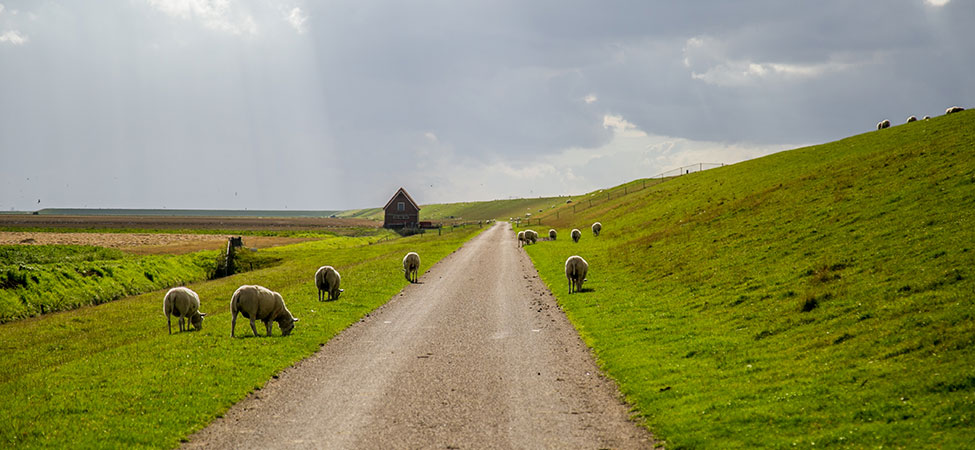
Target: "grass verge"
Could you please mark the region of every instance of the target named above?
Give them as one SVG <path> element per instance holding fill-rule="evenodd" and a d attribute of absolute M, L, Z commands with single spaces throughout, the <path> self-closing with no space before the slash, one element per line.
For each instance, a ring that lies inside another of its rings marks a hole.
<path fill-rule="evenodd" d="M 537 269 L 602 365 L 650 427 L 671 448 L 839 447 L 968 448 L 975 433 L 975 226 L 975 113 L 967 111 L 685 176 L 604 202 L 575 215 L 567 207 L 543 219 L 542 235 L 554 225 L 561 238 L 526 247 Z M 572 254 L 582 255 L 591 265 L 584 293 L 569 295 L 562 264 Z M 578 245 L 566 238 L 573 226 L 585 231 Z M 603 223 L 603 235 L 594 238 L 588 226 L 597 219 Z"/>
<path fill-rule="evenodd" d="M 207 314 L 202 331 L 168 335 L 161 305 L 164 292 L 158 291 L 92 307 L 0 325 L 0 344 L 5 360 L 0 369 L 0 416 L 6 419 L 0 434 L 0 445 L 26 447 L 174 447 L 184 438 L 224 413 L 231 405 L 262 386 L 273 375 L 309 355 L 343 329 L 388 300 L 407 283 L 401 271 L 401 259 L 407 251 L 419 251 L 423 260 L 422 272 L 481 230 L 470 226 L 442 236 L 420 235 L 369 245 L 374 238 L 333 238 L 264 250 L 283 260 L 279 266 L 190 285 L 202 298 L 201 310 Z M 292 312 L 301 319 L 292 335 L 282 338 L 276 326 L 273 338 L 252 338 L 248 327 L 236 330 L 244 337 L 230 338 L 229 297 L 241 284 L 260 284 L 280 292 Z M 345 291 L 339 301 L 319 303 L 313 277 L 315 270 L 326 263 L 340 270 Z"/>

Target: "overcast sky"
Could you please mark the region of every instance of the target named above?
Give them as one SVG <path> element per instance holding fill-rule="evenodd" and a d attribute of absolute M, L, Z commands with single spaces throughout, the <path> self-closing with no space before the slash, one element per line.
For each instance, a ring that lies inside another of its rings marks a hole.
<path fill-rule="evenodd" d="M 948 105 L 975 106 L 975 0 L 665 1 L 498 1 L 337 1 L 211 0 L 23 1 L 0 0 L 0 210 L 31 210 L 54 207 L 256 209 L 341 209 L 382 206 L 400 185 L 421 203 L 577 194 L 699 162 L 731 163 L 786 149 L 830 141 L 871 130 L 884 117 L 899 125 L 910 115 L 940 115 Z"/>

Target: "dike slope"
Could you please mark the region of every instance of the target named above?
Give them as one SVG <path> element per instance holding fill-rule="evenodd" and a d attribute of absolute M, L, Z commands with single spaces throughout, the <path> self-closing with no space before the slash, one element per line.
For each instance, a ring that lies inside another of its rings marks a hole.
<path fill-rule="evenodd" d="M 537 230 L 557 229 L 561 238 L 526 247 L 537 268 L 603 367 L 647 421 L 649 428 L 670 447 L 736 448 L 810 446 L 966 447 L 975 429 L 975 111 L 965 111 L 675 178 L 633 192 L 639 181 L 592 194 L 593 206 L 577 201 L 543 214 Z M 575 253 L 591 263 L 584 293 L 568 295 L 561 264 Z M 585 232 L 578 245 L 565 238 L 574 226 Z M 602 221 L 603 234 L 593 238 L 588 225 Z"/>

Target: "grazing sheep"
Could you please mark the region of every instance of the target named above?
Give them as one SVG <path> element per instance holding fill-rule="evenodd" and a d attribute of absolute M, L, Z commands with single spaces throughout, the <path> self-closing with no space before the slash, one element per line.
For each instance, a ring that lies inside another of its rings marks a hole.
<path fill-rule="evenodd" d="M 557 238 L 557 231 L 554 229 L 550 229 L 549 232 L 549 238 L 552 240 L 556 240 Z"/>
<path fill-rule="evenodd" d="M 420 258 L 418 254 L 414 252 L 410 252 L 403 258 L 403 270 L 408 281 L 415 284 L 418 280 L 418 272 L 420 265 Z"/>
<path fill-rule="evenodd" d="M 526 240 L 525 235 L 525 231 L 519 231 L 517 235 L 519 246 L 523 246 Z"/>
<path fill-rule="evenodd" d="M 251 321 L 249 322 L 255 336 L 258 336 L 254 320 L 261 320 L 266 327 L 266 337 L 272 334 L 272 321 L 277 322 L 283 336 L 289 335 L 293 330 L 298 319 L 294 317 L 287 308 L 280 294 L 258 285 L 245 285 L 239 287 L 234 293 L 231 300 L 232 326 L 231 336 L 235 337 L 235 328 L 238 312 Z"/>
<path fill-rule="evenodd" d="M 340 274 L 331 266 L 321 266 L 315 274 L 315 279 L 318 290 L 319 297 L 319 301 L 328 300 L 337 300 L 344 290 L 339 288 L 341 280 Z"/>
<path fill-rule="evenodd" d="M 577 229 L 573 229 L 570 234 L 572 239 L 575 243 L 578 243 L 581 237 L 581 232 Z"/>
<path fill-rule="evenodd" d="M 576 255 L 568 258 L 565 264 L 565 272 L 569 285 L 569 293 L 577 292 L 581 291 L 583 282 L 586 281 L 586 277 L 588 269 L 588 263 L 581 257 Z"/>
<path fill-rule="evenodd" d="M 890 121 L 885 119 L 877 124 L 877 128 L 878 130 L 891 127 L 890 126 Z"/>
<path fill-rule="evenodd" d="M 964 111 L 964 108 L 958 106 L 955 106 L 947 108 L 945 114 L 949 114 Z"/>
<path fill-rule="evenodd" d="M 202 329 L 203 317 L 207 314 L 199 312 L 200 302 L 198 294 L 191 290 L 185 287 L 177 287 L 169 290 L 164 297 L 164 313 L 167 318 L 167 324 L 169 328 L 169 334 L 171 334 L 171 315 L 175 315 L 178 319 L 179 331 L 188 331 L 190 323 L 197 331 Z M 184 319 L 189 319 L 188 324 Z"/>
<path fill-rule="evenodd" d="M 538 233 L 533 230 L 526 230 L 525 233 L 525 239 L 526 243 L 536 244 L 538 237 Z"/>
<path fill-rule="evenodd" d="M 927 120 L 931 118 L 929 115 L 925 115 L 923 118 L 923 120 Z"/>
<path fill-rule="evenodd" d="M 598 237 L 601 230 L 601 223 L 599 222 L 595 222 L 592 226 L 592 231 L 594 235 Z"/>
<path fill-rule="evenodd" d="M 914 117 L 913 115 L 909 117 L 908 117 L 906 121 L 906 123 L 910 123 L 918 120 L 915 115 Z"/>

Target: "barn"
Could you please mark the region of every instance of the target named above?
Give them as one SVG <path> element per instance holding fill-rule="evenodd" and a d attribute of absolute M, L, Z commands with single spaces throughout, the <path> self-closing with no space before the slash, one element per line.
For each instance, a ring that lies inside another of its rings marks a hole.
<path fill-rule="evenodd" d="M 401 186 L 384 207 L 384 228 L 419 228 L 419 206 Z"/>

